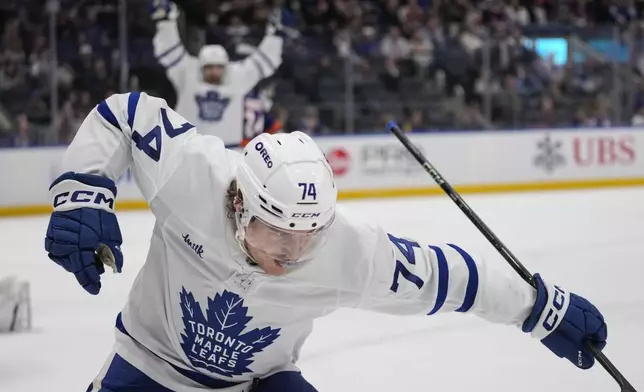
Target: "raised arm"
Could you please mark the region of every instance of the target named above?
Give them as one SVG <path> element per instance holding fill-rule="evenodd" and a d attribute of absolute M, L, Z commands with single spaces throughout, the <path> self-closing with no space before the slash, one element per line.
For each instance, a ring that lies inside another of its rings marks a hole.
<path fill-rule="evenodd" d="M 153 199 L 157 192 L 171 175 L 181 159 L 181 147 L 186 139 L 196 134 L 193 126 L 171 109 L 163 99 L 149 96 L 145 93 L 132 92 L 124 94 L 116 94 L 99 103 L 85 119 L 71 144 L 65 153 L 62 164 L 63 172 L 89 173 L 107 177 L 114 182 L 130 165 L 138 186 L 145 198 L 149 201 Z"/>
<path fill-rule="evenodd" d="M 156 22 L 156 33 L 153 40 L 154 52 L 156 58 L 160 65 L 166 69 L 166 74 L 173 84 L 176 90 L 180 91 L 185 85 L 186 80 L 185 76 L 198 61 L 187 52 L 180 37 L 176 20 L 178 15 L 177 8 L 172 2 L 159 2 L 152 10 L 151 18 Z M 192 72 L 196 71 L 195 67 Z"/>
<path fill-rule="evenodd" d="M 266 35 L 254 52 L 241 61 L 236 63 L 231 64 L 234 74 L 232 83 L 236 85 L 245 94 L 252 90 L 256 86 L 258 82 L 273 75 L 282 62 L 283 37 L 273 28 L 269 28 Z"/>

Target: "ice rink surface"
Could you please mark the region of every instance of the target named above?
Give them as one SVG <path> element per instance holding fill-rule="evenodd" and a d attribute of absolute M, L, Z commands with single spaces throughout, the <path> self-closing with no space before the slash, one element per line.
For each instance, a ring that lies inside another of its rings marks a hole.
<path fill-rule="evenodd" d="M 314 331 L 304 348 L 300 364 L 306 377 L 322 392 L 461 391 L 562 391 L 607 392 L 620 390 L 608 374 L 598 365 L 588 371 L 582 371 L 553 355 L 539 343 L 515 328 L 489 324 L 472 316 L 457 314 L 401 318 L 346 310 L 317 321 Z M 479 214 L 531 271 L 539 272 L 550 281 L 587 297 L 603 311 L 608 322 L 609 343 L 605 352 L 641 392 L 644 388 L 644 188 L 617 190 L 474 196 L 465 198 Z M 47 217 L 0 219 L 0 275 L 17 274 L 31 281 L 35 330 L 30 333 L 0 336 L 0 392 L 84 391 L 111 351 L 114 319 L 127 298 L 129 288 L 145 258 L 154 218 L 146 211 L 119 213 L 124 242 L 125 265 L 122 275 L 103 275 L 103 289 L 98 297 L 86 294 L 72 276 L 47 259 L 43 246 Z M 498 260 L 495 251 L 452 203 L 445 197 L 346 202 L 355 212 L 379 220 L 388 231 L 396 235 L 423 238 L 432 243 L 450 241 Z"/>

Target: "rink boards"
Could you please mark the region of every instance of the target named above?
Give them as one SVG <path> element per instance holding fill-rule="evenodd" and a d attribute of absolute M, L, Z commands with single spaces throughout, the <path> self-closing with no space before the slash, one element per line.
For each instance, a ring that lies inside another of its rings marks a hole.
<path fill-rule="evenodd" d="M 644 185 L 644 131 L 636 128 L 610 128 L 606 129 L 579 129 L 413 133 L 411 138 L 449 182 L 462 192 L 498 192 L 572 189 L 637 185 Z M 315 139 L 326 155 L 334 171 L 341 198 L 391 197 L 441 194 L 441 191 L 395 137 L 386 133 L 377 134 L 325 137 Z M 50 212 L 48 186 L 60 174 L 59 163 L 64 152 L 64 146 L 21 149 L 0 149 L 0 216 L 11 216 Z M 118 209 L 139 209 L 147 206 L 128 171 L 118 180 Z"/>

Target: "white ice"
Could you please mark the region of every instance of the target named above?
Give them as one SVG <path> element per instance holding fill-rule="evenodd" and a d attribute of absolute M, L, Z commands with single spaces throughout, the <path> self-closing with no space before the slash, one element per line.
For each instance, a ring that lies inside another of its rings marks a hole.
<path fill-rule="evenodd" d="M 514 328 L 489 324 L 471 316 L 456 314 L 399 318 L 355 311 L 339 311 L 316 323 L 315 330 L 304 348 L 300 364 L 306 377 L 322 392 L 459 391 L 619 391 L 618 387 L 600 365 L 584 372 L 553 355 L 539 343 Z M 603 311 L 608 322 L 609 342 L 605 352 L 634 385 L 644 392 L 644 188 L 616 190 L 523 194 L 466 197 L 470 204 L 530 270 L 539 272 L 550 280 L 586 296 Z M 83 391 L 102 365 L 112 346 L 114 318 L 125 301 L 131 284 L 146 255 L 153 221 L 148 211 L 119 214 L 124 239 L 125 268 L 123 274 L 104 276 L 103 288 L 99 296 L 87 295 L 77 284 L 72 276 L 47 259 L 43 246 L 47 217 L 0 219 L 0 275 L 17 274 L 31 281 L 35 332 L 0 336 L 0 392 Z M 446 197 L 350 202 L 356 212 L 379 220 L 392 233 L 426 238 L 430 242 L 450 241 L 491 256 L 496 252 Z"/>

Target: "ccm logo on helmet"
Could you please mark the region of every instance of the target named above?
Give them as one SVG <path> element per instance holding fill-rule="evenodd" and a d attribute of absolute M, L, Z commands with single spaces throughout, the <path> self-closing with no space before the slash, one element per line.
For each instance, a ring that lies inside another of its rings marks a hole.
<path fill-rule="evenodd" d="M 270 157 L 268 153 L 264 147 L 262 142 L 258 142 L 255 146 L 256 151 L 258 151 L 262 157 L 268 168 L 272 168 L 273 164 Z"/>
<path fill-rule="evenodd" d="M 70 198 L 70 192 L 64 192 L 59 194 L 54 197 L 53 205 L 55 208 L 60 206 L 69 202 L 74 203 L 83 203 L 90 202 L 97 205 L 106 204 L 112 209 L 114 205 L 114 199 L 110 197 L 106 197 L 103 193 L 86 190 L 79 190 L 72 193 Z"/>
<path fill-rule="evenodd" d="M 293 213 L 291 217 L 294 218 L 315 218 L 320 216 L 322 214 L 320 213 Z"/>

